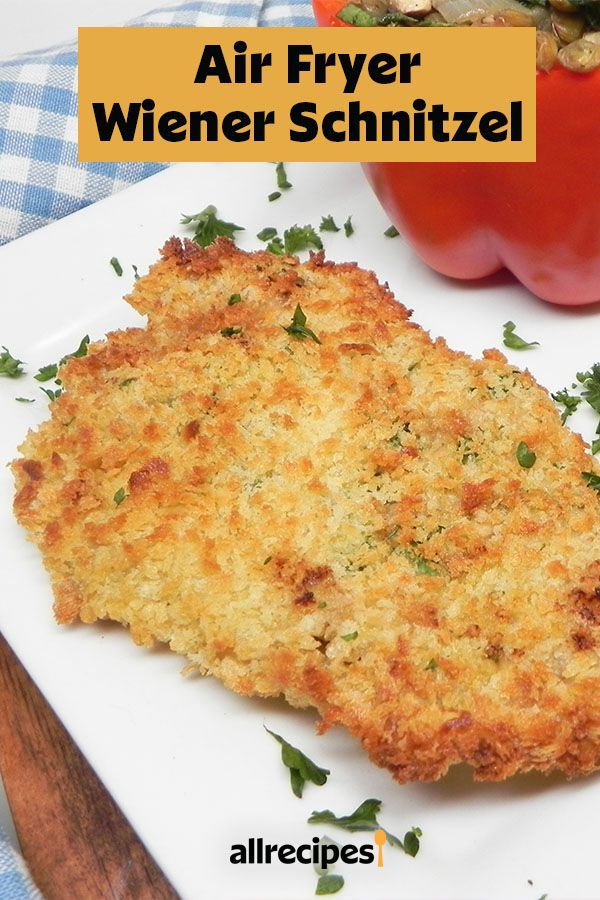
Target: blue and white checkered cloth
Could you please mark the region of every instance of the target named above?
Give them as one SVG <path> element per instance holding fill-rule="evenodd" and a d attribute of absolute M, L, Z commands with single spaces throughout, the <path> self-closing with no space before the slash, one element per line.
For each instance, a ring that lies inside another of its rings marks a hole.
<path fill-rule="evenodd" d="M 26 54 L 0 63 L 0 245 L 109 195 L 164 168 L 160 163 L 80 163 L 77 159 L 77 47 L 72 45 Z M 314 21 L 309 0 L 244 0 L 236 4 L 228 0 L 195 0 L 161 8 L 128 23 L 132 26 L 264 26 L 313 25 Z"/>
<path fill-rule="evenodd" d="M 0 245 L 92 203 L 164 168 L 160 163 L 80 163 L 77 159 L 77 48 L 73 45 L 26 54 L 0 63 Z M 281 26 L 314 24 L 310 3 L 305 0 L 247 0 L 238 4 L 226 0 L 196 0 L 158 9 L 128 23 L 133 26 Z M 0 900 L 41 900 L 41 895 L 31 880 L 22 860 L 0 828 Z"/>
<path fill-rule="evenodd" d="M 0 900 L 43 900 L 42 896 L 33 883 L 20 856 L 11 846 L 5 833 L 0 829 Z"/>

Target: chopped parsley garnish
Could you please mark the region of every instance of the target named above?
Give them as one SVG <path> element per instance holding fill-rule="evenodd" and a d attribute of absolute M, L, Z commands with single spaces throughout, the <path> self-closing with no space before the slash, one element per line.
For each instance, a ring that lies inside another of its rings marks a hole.
<path fill-rule="evenodd" d="M 600 452 L 600 363 L 595 363 L 588 372 L 579 372 L 576 376 L 576 382 L 571 385 L 572 390 L 579 388 L 580 394 L 573 394 L 566 388 L 552 395 L 555 401 L 564 407 L 561 417 L 563 425 L 567 418 L 575 412 L 583 400 L 599 415 L 595 432 L 596 437 L 592 442 L 591 448 L 593 454 Z"/>
<path fill-rule="evenodd" d="M 277 187 L 281 190 L 286 190 L 291 188 L 292 184 L 288 181 L 286 172 L 285 167 L 283 162 L 277 162 L 276 167 Z"/>
<path fill-rule="evenodd" d="M 414 566 L 418 575 L 439 576 L 440 572 L 431 565 L 429 561 L 412 550 L 408 549 L 401 550 L 401 552 Z"/>
<path fill-rule="evenodd" d="M 121 277 L 123 274 L 123 270 L 118 258 L 112 257 L 110 260 L 110 264 L 114 270 L 117 276 Z"/>
<path fill-rule="evenodd" d="M 284 245 L 282 239 L 278 236 L 277 236 L 270 241 L 265 249 L 270 252 L 276 255 L 284 255 L 285 251 Z"/>
<path fill-rule="evenodd" d="M 267 565 L 272 559 L 272 556 L 269 556 L 264 560 L 263 565 Z"/>
<path fill-rule="evenodd" d="M 536 454 L 528 446 L 526 442 L 522 441 L 517 445 L 516 456 L 520 466 L 529 469 L 536 463 Z"/>
<path fill-rule="evenodd" d="M 323 866 L 323 860 L 314 863 L 313 867 L 318 876 L 318 881 L 315 893 L 319 895 L 331 894 L 339 892 L 344 885 L 344 880 L 342 876 L 336 875 L 327 869 L 327 865 Z M 319 839 L 319 845 L 322 847 L 334 847 L 339 849 L 339 844 L 326 836 Z"/>
<path fill-rule="evenodd" d="M 134 264 L 132 264 L 132 268 L 134 273 L 134 279 L 137 280 L 140 278 L 138 270 L 138 267 Z"/>
<path fill-rule="evenodd" d="M 265 730 L 281 745 L 281 758 L 283 763 L 290 771 L 290 779 L 292 790 L 296 797 L 301 798 L 306 781 L 321 786 L 326 783 L 330 770 L 318 766 L 297 748 L 294 747 L 279 735 L 273 732 L 265 726 Z"/>
<path fill-rule="evenodd" d="M 426 672 L 427 671 L 434 671 L 439 668 L 439 664 L 437 662 L 434 658 L 431 658 L 425 667 Z"/>
<path fill-rule="evenodd" d="M 62 389 L 59 388 L 55 390 L 43 388 L 39 388 L 44 392 L 48 398 L 50 402 L 53 402 L 60 397 L 63 392 Z"/>
<path fill-rule="evenodd" d="M 336 874 L 324 874 L 319 876 L 315 893 L 317 895 L 331 895 L 340 891 L 344 885 L 344 880 L 343 876 Z"/>
<path fill-rule="evenodd" d="M 257 233 L 257 238 L 262 241 L 266 242 L 269 241 L 277 235 L 277 229 L 273 227 L 264 227 L 261 231 Z"/>
<path fill-rule="evenodd" d="M 420 848 L 420 843 L 419 839 L 422 834 L 421 829 L 414 827 L 404 835 L 404 852 L 408 855 L 414 858 L 417 854 Z"/>
<path fill-rule="evenodd" d="M 3 351 L 0 355 L 0 375 L 12 378 L 17 378 L 24 374 L 24 371 L 22 367 L 23 363 L 22 361 L 13 357 L 7 348 L 3 346 Z"/>
<path fill-rule="evenodd" d="M 241 302 L 242 300 L 241 294 L 237 293 L 230 295 L 228 302 L 228 305 L 231 306 L 235 305 Z"/>
<path fill-rule="evenodd" d="M 235 240 L 235 232 L 245 230 L 242 226 L 222 220 L 217 217 L 217 208 L 213 205 L 209 205 L 199 213 L 189 216 L 182 216 L 181 224 L 193 226 L 194 228 L 193 240 L 201 246 L 206 247 L 213 243 L 217 237 L 224 236 Z"/>
<path fill-rule="evenodd" d="M 120 487 L 116 492 L 113 497 L 114 503 L 118 506 L 126 499 L 128 495 L 123 487 Z"/>
<path fill-rule="evenodd" d="M 38 372 L 34 377 L 37 381 L 43 383 L 50 380 L 57 379 L 59 369 L 71 358 L 81 358 L 87 355 L 90 340 L 89 335 L 85 335 L 82 339 L 77 349 L 73 352 L 62 357 L 57 364 L 51 364 L 41 367 Z"/>
<path fill-rule="evenodd" d="M 414 857 L 418 852 L 420 844 L 419 839 L 422 835 L 421 829 L 414 827 L 405 834 L 403 841 L 382 828 L 376 817 L 381 808 L 381 800 L 371 798 L 366 800 L 350 815 L 338 817 L 331 810 L 313 811 L 308 820 L 308 824 L 328 824 L 336 826 L 350 832 L 367 831 L 372 832 L 380 829 L 384 831 L 389 844 L 399 848 L 409 855 Z"/>
<path fill-rule="evenodd" d="M 280 198 L 282 195 L 280 191 L 274 191 L 269 194 L 268 197 L 269 202 L 272 202 Z"/>
<path fill-rule="evenodd" d="M 389 238 L 394 238 L 398 236 L 399 236 L 399 232 L 395 226 L 391 225 L 384 231 L 384 236 L 385 236 Z"/>
<path fill-rule="evenodd" d="M 323 249 L 323 244 L 321 239 L 313 227 L 309 225 L 303 226 L 294 225 L 284 231 L 284 245 L 286 254 L 294 254 L 300 251 L 313 247 L 319 250 Z"/>
<path fill-rule="evenodd" d="M 316 230 L 310 225 L 302 226 L 294 225 L 284 231 L 283 240 L 278 234 L 277 229 L 270 227 L 263 228 L 257 235 L 260 241 L 268 242 L 266 250 L 277 255 L 291 255 L 312 247 L 319 250 L 323 249 L 323 244 Z"/>
<path fill-rule="evenodd" d="M 582 472 L 582 477 L 588 486 L 596 491 L 600 494 L 600 475 L 592 472 Z"/>
<path fill-rule="evenodd" d="M 53 379 L 57 377 L 58 371 L 58 364 L 50 364 L 40 368 L 37 374 L 33 377 L 39 382 L 45 382 Z"/>
<path fill-rule="evenodd" d="M 133 377 L 125 379 L 119 383 L 119 388 L 124 388 L 137 381 L 137 377 Z"/>
<path fill-rule="evenodd" d="M 349 216 L 345 222 L 343 227 L 344 227 L 345 236 L 348 238 L 354 233 L 354 228 L 352 222 L 352 216 Z"/>
<path fill-rule="evenodd" d="M 319 229 L 322 232 L 339 232 L 341 229 L 335 222 L 332 215 L 323 216 Z"/>
<path fill-rule="evenodd" d="M 85 335 L 82 339 L 76 351 L 61 358 L 59 365 L 63 365 L 68 359 L 75 358 L 82 358 L 87 355 L 90 339 L 88 335 Z"/>
<path fill-rule="evenodd" d="M 519 350 L 528 350 L 540 345 L 538 341 L 528 342 L 515 333 L 516 326 L 514 322 L 508 321 L 503 326 L 503 344 L 510 349 Z"/>
<path fill-rule="evenodd" d="M 600 414 L 600 364 L 596 363 L 592 367 L 590 371 L 582 373 L 577 373 L 576 379 L 582 386 L 582 390 L 581 395 L 594 410 L 596 412 Z"/>
<path fill-rule="evenodd" d="M 318 344 L 322 344 L 320 340 L 311 328 L 306 327 L 307 318 L 298 303 L 294 312 L 291 325 L 287 326 L 282 326 L 287 333 L 298 340 L 302 340 L 309 338 Z"/>
<path fill-rule="evenodd" d="M 31 403 L 35 402 L 35 399 L 22 397 L 17 397 L 14 399 L 18 402 L 23 403 Z"/>
<path fill-rule="evenodd" d="M 569 394 L 567 388 L 552 394 L 552 398 L 555 402 L 564 407 L 561 417 L 562 424 L 565 424 L 567 418 L 573 414 L 583 400 L 583 397 L 577 395 Z"/>
<path fill-rule="evenodd" d="M 242 327 L 236 327 L 230 326 L 223 328 L 220 332 L 222 336 L 227 337 L 231 337 L 241 333 L 242 331 Z"/>
<path fill-rule="evenodd" d="M 358 636 L 358 631 L 354 631 L 354 632 L 349 633 L 342 635 L 341 634 L 341 639 L 347 642 L 355 641 Z"/>

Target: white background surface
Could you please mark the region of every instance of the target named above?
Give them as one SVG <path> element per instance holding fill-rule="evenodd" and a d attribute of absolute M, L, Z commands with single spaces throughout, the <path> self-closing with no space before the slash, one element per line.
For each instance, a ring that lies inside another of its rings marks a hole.
<path fill-rule="evenodd" d="M 0 59 L 16 54 L 46 47 L 76 39 L 78 26 L 98 26 L 119 25 L 134 17 L 161 6 L 175 5 L 166 0 L 88 0 L 0 0 Z"/>
<path fill-rule="evenodd" d="M 600 827 L 600 775 L 568 783 L 559 777 L 522 776 L 501 784 L 473 784 L 468 773 L 458 770 L 437 784 L 400 786 L 369 762 L 355 741 L 338 728 L 317 738 L 313 714 L 233 695 L 212 679 L 180 678 L 181 660 L 166 651 L 148 651 L 133 645 L 125 631 L 113 625 L 60 628 L 52 621 L 50 588 L 38 555 L 11 516 L 12 481 L 5 466 L 27 429 L 48 415 L 39 386 L 30 376 L 16 383 L 0 380 L 3 439 L 0 443 L 0 626 L 90 761 L 185 900 L 309 900 L 317 881 L 311 866 L 231 866 L 230 845 L 260 835 L 270 842 L 302 843 L 324 833 L 344 842 L 345 832 L 305 824 L 311 810 L 327 808 L 347 814 L 368 796 L 383 800 L 382 825 L 400 834 L 413 825 L 423 828 L 422 850 L 415 860 L 387 847 L 385 868 L 339 866 L 346 879 L 342 900 L 535 900 L 547 892 L 549 900 L 598 900 L 598 835 Z M 275 185 L 273 165 L 182 164 L 0 249 L 3 292 L 11 301 L 0 306 L 0 338 L 34 371 L 75 348 L 85 332 L 99 339 L 107 330 L 139 322 L 139 318 L 120 298 L 132 286 L 132 262 L 144 273 L 166 236 L 183 232 L 178 218 L 214 202 L 223 218 L 247 226 L 238 243 L 245 248 L 257 248 L 256 232 L 265 225 L 317 224 L 322 214 L 332 213 L 339 222 L 354 213 L 355 236 L 324 235 L 328 256 L 373 268 L 415 312 L 415 320 L 455 347 L 479 355 L 483 348 L 501 345 L 503 321 L 514 320 L 521 335 L 540 341 L 541 347 L 526 354 L 506 351 L 512 363 L 529 366 L 541 383 L 556 391 L 598 358 L 599 309 L 563 310 L 538 301 L 504 275 L 470 287 L 442 279 L 423 267 L 400 239 L 383 238 L 388 221 L 366 186 L 358 165 L 288 165 L 288 174 L 295 187 L 272 205 L 265 198 Z M 265 723 L 333 772 L 326 787 L 308 786 L 302 801 L 292 796 L 276 743 L 262 730 Z M 575 420 L 589 437 L 595 426 L 582 414 Z M 115 254 L 125 273 L 118 279 L 107 261 Z M 15 404 L 14 396 L 37 396 L 35 405 Z"/>

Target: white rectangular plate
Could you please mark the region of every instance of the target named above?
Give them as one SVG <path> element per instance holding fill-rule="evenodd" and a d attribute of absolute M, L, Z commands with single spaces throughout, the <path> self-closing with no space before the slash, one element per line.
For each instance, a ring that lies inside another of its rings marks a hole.
<path fill-rule="evenodd" d="M 339 729 L 317 738 L 314 715 L 290 710 L 282 703 L 242 699 L 211 679 L 180 677 L 182 660 L 164 650 L 146 651 L 133 645 L 125 631 L 115 626 L 59 628 L 52 620 L 50 587 L 37 554 L 11 516 L 12 480 L 6 467 L 0 467 L 0 550 L 2 569 L 0 628 L 182 897 L 233 900 L 298 900 L 314 896 L 316 877 L 311 865 L 231 865 L 230 846 L 260 836 L 270 843 L 303 843 L 325 831 L 305 823 L 312 810 L 328 808 L 345 815 L 369 796 L 384 801 L 381 822 L 400 836 L 413 824 L 423 828 L 422 850 L 414 860 L 388 847 L 384 866 L 338 865 L 335 871 L 345 876 L 344 899 L 446 900 L 568 898 L 591 900 L 600 896 L 596 861 L 600 792 L 598 776 L 569 783 L 558 777 L 523 776 L 498 785 L 474 784 L 466 771 L 458 770 L 437 784 L 400 786 L 370 763 L 357 744 Z M 599 309 L 561 309 L 539 302 L 507 277 L 498 276 L 476 286 L 450 282 L 424 268 L 401 239 L 382 236 L 388 222 L 368 188 L 357 165 L 289 164 L 288 175 L 295 187 L 271 204 L 266 195 L 276 188 L 272 164 L 195 164 L 178 166 L 0 249 L 1 302 L 0 341 L 27 362 L 28 378 L 0 380 L 3 433 L 0 462 L 9 462 L 26 432 L 47 416 L 46 400 L 30 374 L 75 348 L 86 332 L 94 339 L 141 320 L 120 298 L 133 285 L 132 263 L 144 273 L 167 236 L 186 233 L 179 218 L 214 202 L 223 218 L 247 227 L 237 243 L 245 249 L 258 248 L 257 231 L 268 225 L 319 224 L 321 215 L 333 214 L 339 225 L 352 213 L 356 232 L 349 240 L 343 234 L 323 234 L 328 255 L 337 261 L 352 260 L 376 272 L 434 335 L 445 335 L 450 346 L 479 355 L 484 347 L 501 347 L 502 324 L 511 318 L 525 338 L 542 344 L 530 352 L 505 351 L 514 364 L 528 366 L 541 383 L 555 391 L 598 359 Z M 263 729 L 265 723 L 332 771 L 326 787 L 307 786 L 302 801 L 290 794 L 288 774 L 279 761 L 279 748 Z M 592 417 L 580 412 L 575 423 L 589 439 L 593 431 Z M 327 829 L 333 838 L 369 842 L 369 837 Z M 123 265 L 124 277 L 118 278 L 108 263 L 116 255 Z M 37 397 L 35 404 L 17 404 L 15 396 Z"/>

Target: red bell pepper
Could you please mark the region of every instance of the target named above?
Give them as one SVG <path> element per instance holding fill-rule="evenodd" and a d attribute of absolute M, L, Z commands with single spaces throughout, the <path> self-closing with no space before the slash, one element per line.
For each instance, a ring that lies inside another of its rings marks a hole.
<path fill-rule="evenodd" d="M 549 73 L 537 73 L 537 159 L 535 163 L 410 163 L 384 162 L 364 163 L 364 168 L 373 189 L 395 225 L 428 265 L 445 275 L 461 279 L 477 279 L 506 267 L 531 291 L 544 300 L 558 304 L 581 305 L 600 301 L 600 68 L 588 74 L 577 74 L 556 65 Z M 312 0 L 318 25 L 343 25 L 335 16 L 344 3 L 339 0 Z"/>

